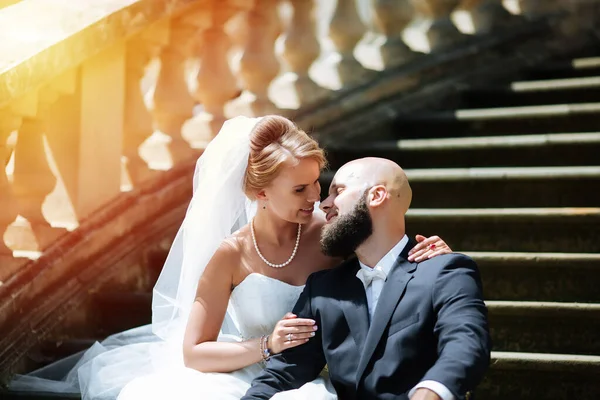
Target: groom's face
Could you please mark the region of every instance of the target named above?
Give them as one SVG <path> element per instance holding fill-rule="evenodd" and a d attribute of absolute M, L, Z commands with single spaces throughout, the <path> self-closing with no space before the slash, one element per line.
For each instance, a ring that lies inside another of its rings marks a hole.
<path fill-rule="evenodd" d="M 326 213 L 327 224 L 323 228 L 321 234 L 321 247 L 324 254 L 334 257 L 346 257 L 350 255 L 373 233 L 373 223 L 367 202 L 369 189 L 368 185 L 364 180 L 360 165 L 349 165 L 341 168 L 334 178 L 329 190 L 329 196 L 321 202 L 320 208 Z"/>
<path fill-rule="evenodd" d="M 321 248 L 324 254 L 331 257 L 338 257 L 345 258 L 351 255 L 366 240 L 370 237 L 373 231 L 373 224 L 366 201 L 367 197 L 367 191 L 365 190 L 354 207 L 350 212 L 332 217 L 323 228 L 321 234 Z"/>

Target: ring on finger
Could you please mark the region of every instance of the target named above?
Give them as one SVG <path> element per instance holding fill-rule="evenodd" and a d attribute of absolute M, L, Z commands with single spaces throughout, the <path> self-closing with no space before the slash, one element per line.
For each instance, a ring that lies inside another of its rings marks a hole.
<path fill-rule="evenodd" d="M 437 246 L 435 245 L 437 244 L 430 244 L 428 248 L 431 250 L 435 250 Z"/>
<path fill-rule="evenodd" d="M 291 342 L 293 339 L 293 337 L 291 333 L 290 333 L 286 335 L 286 338 L 288 342 Z"/>

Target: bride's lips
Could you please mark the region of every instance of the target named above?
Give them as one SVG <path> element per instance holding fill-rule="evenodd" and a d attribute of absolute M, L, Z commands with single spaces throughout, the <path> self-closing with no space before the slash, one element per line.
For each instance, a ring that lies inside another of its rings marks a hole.
<path fill-rule="evenodd" d="M 314 211 L 314 206 L 306 209 L 300 209 L 300 212 L 307 215 L 312 215 Z"/>

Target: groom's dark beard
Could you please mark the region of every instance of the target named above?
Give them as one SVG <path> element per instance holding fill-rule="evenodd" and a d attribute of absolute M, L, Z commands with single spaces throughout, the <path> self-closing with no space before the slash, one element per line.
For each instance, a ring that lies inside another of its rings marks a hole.
<path fill-rule="evenodd" d="M 328 256 L 346 258 L 353 254 L 357 248 L 369 238 L 373 231 L 373 223 L 366 203 L 367 195 L 366 190 L 352 211 L 346 215 L 338 216 L 336 221 L 324 226 L 322 230 L 320 243 L 322 252 Z"/>

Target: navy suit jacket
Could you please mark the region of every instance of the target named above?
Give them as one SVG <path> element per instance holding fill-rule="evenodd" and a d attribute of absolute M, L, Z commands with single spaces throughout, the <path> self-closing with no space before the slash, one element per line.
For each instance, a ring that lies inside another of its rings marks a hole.
<path fill-rule="evenodd" d="M 319 327 L 315 337 L 307 343 L 273 356 L 262 374 L 257 377 L 243 399 L 268 399 L 278 392 L 297 388 L 315 379 L 327 363 L 331 380 L 340 399 L 408 399 L 408 392 L 418 383 L 424 380 L 432 380 L 442 383 L 453 393 L 456 399 L 461 399 L 480 382 L 489 364 L 491 343 L 479 272 L 476 264 L 470 257 L 456 253 L 439 256 L 420 263 L 410 262 L 406 259 L 408 251 L 415 244 L 409 242 L 390 271 L 382 289 L 373 318 L 370 324 L 365 290 L 356 273 L 360 267 L 357 259 L 349 260 L 337 268 L 312 274 L 293 311 L 298 317 L 314 319 Z"/>

